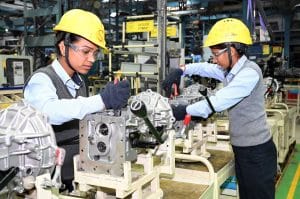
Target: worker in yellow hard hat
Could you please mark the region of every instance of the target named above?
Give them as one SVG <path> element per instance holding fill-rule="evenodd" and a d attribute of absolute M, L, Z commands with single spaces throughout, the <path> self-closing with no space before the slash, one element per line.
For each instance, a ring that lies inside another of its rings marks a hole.
<path fill-rule="evenodd" d="M 56 41 L 55 45 L 57 53 L 57 58 L 51 64 L 36 71 L 29 77 L 24 86 L 24 98 L 34 107 L 44 113 L 49 117 L 49 121 L 52 125 L 55 132 L 58 146 L 63 147 L 66 151 L 66 155 L 62 171 L 62 180 L 69 192 L 73 189 L 72 182 L 74 176 L 73 169 L 73 156 L 79 153 L 78 134 L 79 136 L 79 120 L 84 118 L 88 114 L 98 112 L 107 109 L 119 109 L 125 106 L 130 95 L 129 81 L 121 81 L 116 83 L 110 82 L 106 85 L 105 89 L 98 95 L 87 97 L 87 89 L 81 75 L 87 74 L 92 67 L 94 62 L 101 57 L 102 52 L 106 47 L 104 26 L 99 18 L 93 13 L 79 9 L 73 9 L 66 12 L 54 28 L 56 35 Z"/>
<path fill-rule="evenodd" d="M 210 48 L 213 59 L 213 63 L 198 63 L 183 65 L 170 72 L 161 85 L 169 97 L 171 94 L 173 83 L 179 87 L 181 76 L 186 75 L 198 75 L 204 77 L 214 78 L 222 82 L 224 87 L 216 91 L 216 93 L 201 101 L 191 104 L 181 104 L 172 106 L 174 115 L 177 120 L 181 120 L 188 114 L 202 118 L 206 118 L 215 112 L 228 111 L 230 140 L 235 157 L 235 169 L 238 183 L 240 198 L 245 199 L 253 198 L 258 199 L 274 199 L 275 195 L 275 180 L 277 172 L 277 153 L 267 124 L 264 99 L 265 87 L 264 87 L 262 71 L 258 65 L 252 61 L 248 60 L 245 54 L 248 46 L 252 44 L 251 35 L 246 25 L 238 19 L 232 18 L 227 18 L 219 21 L 213 26 L 208 35 L 203 45 Z"/>

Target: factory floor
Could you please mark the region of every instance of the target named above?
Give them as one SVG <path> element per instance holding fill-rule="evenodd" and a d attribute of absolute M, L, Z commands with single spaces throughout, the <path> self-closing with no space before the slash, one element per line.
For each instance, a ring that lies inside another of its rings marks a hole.
<path fill-rule="evenodd" d="M 276 187 L 276 192 L 275 199 L 300 199 L 300 116 L 297 121 L 296 132 L 296 142 L 294 147 L 290 154 L 286 164 L 281 172 L 283 172 L 282 173 L 277 180 Z M 236 197 L 232 196 L 225 195 L 221 195 L 220 199 L 236 199 Z"/>
<path fill-rule="evenodd" d="M 299 117 L 297 121 L 296 134 L 296 144 L 293 151 L 292 152 L 288 161 L 282 172 L 282 174 L 278 180 L 276 188 L 276 199 L 299 199 L 300 197 L 300 119 Z"/>
<path fill-rule="evenodd" d="M 276 199 L 299 199 L 300 195 L 300 144 L 296 144 L 294 149 L 285 167 L 282 172 L 283 173 L 280 177 L 277 183 L 276 192 Z M 299 130 L 298 133 L 300 134 Z"/>

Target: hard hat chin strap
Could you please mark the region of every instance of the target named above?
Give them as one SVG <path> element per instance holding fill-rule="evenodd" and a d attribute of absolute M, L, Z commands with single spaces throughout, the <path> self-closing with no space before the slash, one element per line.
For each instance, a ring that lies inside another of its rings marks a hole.
<path fill-rule="evenodd" d="M 232 61 L 231 48 L 231 44 L 229 43 L 226 44 L 228 55 L 229 65 L 227 69 L 227 75 L 229 73 L 232 67 Z"/>
<path fill-rule="evenodd" d="M 75 72 L 76 72 L 76 71 L 72 65 L 71 64 L 69 60 L 69 47 L 71 42 L 70 41 L 70 33 L 66 33 L 64 40 L 65 49 L 65 53 L 66 61 L 69 67 Z"/>

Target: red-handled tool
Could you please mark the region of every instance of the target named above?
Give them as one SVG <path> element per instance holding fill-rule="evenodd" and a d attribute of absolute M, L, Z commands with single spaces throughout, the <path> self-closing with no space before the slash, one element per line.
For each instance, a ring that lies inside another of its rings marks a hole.
<path fill-rule="evenodd" d="M 115 73 L 114 80 L 114 84 L 116 84 L 120 81 L 121 81 L 122 72 L 119 70 Z"/>
<path fill-rule="evenodd" d="M 179 95 L 178 88 L 177 84 L 175 83 L 173 83 L 172 86 L 171 90 L 172 88 L 172 90 L 170 98 L 172 99 L 177 97 Z"/>
<path fill-rule="evenodd" d="M 185 130 L 186 132 L 186 128 L 189 124 L 191 120 L 191 115 L 190 114 L 186 114 L 184 119 L 183 122 L 183 126 L 180 132 L 180 137 L 185 138 L 186 137 Z"/>
<path fill-rule="evenodd" d="M 58 147 L 57 147 L 55 151 L 55 162 L 56 166 L 55 168 L 55 172 L 53 176 L 51 182 L 52 180 L 52 185 L 57 188 L 64 188 L 65 185 L 62 183 L 61 176 L 61 172 L 65 157 L 66 152 L 65 149 Z"/>
<path fill-rule="evenodd" d="M 64 162 L 66 152 L 65 149 L 61 148 L 58 147 L 55 152 L 55 161 L 56 165 L 62 166 Z"/>

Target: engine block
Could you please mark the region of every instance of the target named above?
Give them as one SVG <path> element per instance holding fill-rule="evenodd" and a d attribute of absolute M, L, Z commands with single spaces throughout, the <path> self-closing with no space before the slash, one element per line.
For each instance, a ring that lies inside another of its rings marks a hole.
<path fill-rule="evenodd" d="M 129 105 L 120 111 L 108 110 L 106 111 L 88 115 L 80 122 L 80 154 L 79 169 L 86 172 L 105 174 L 115 176 L 123 176 L 123 163 L 126 161 L 135 161 L 140 148 L 153 148 L 161 143 L 158 143 L 149 126 L 145 120 L 149 120 L 161 137 L 165 131 L 172 128 L 174 120 L 175 121 L 168 99 L 155 92 L 148 90 L 128 99 L 130 104 L 139 101 L 143 102 L 146 107 L 146 118 L 141 118 L 132 113 Z"/>

